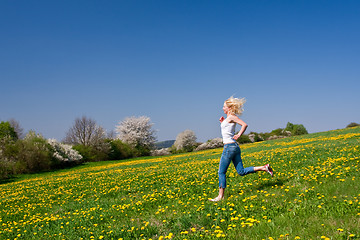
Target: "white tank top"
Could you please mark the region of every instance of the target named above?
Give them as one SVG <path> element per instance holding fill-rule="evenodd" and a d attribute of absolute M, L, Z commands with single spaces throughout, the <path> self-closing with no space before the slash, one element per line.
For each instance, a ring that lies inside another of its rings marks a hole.
<path fill-rule="evenodd" d="M 229 123 L 225 118 L 221 124 L 221 132 L 224 145 L 226 143 L 232 143 L 236 142 L 233 138 L 235 134 L 235 129 L 236 123 Z"/>

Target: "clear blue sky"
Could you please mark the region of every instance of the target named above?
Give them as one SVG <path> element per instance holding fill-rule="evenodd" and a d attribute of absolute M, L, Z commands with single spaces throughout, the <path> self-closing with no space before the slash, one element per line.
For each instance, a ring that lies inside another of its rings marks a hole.
<path fill-rule="evenodd" d="M 247 131 L 266 132 L 285 126 L 287 122 L 302 124 L 311 132 L 317 132 L 343 128 L 351 122 L 360 122 L 360 1 L 304 1 L 206 1 L 157 1 L 119 1 L 54 1 L 0 0 L 0 120 L 5 121 L 11 118 L 18 120 L 25 131 L 32 129 L 48 138 L 62 139 L 77 117 L 87 115 L 110 132 L 124 117 L 145 115 L 151 118 L 159 141 L 177 138 L 177 134 L 187 129 L 194 130 L 200 142 L 220 136 L 219 121 L 224 100 L 231 96 L 245 97 L 247 101 L 242 119 L 250 125 Z"/>

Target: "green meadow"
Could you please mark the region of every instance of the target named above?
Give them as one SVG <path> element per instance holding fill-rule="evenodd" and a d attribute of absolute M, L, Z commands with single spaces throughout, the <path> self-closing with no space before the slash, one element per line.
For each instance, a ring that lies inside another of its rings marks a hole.
<path fill-rule="evenodd" d="M 168 239 L 360 239 L 360 174 L 359 170 L 360 152 L 360 127 L 356 127 L 275 140 L 243 145 L 241 147 L 244 166 L 257 166 L 270 163 L 275 172 L 274 177 L 262 172 L 240 177 L 231 164 L 227 174 L 226 199 L 217 203 L 210 202 L 209 198 L 216 197 L 218 192 L 218 165 L 222 149 L 217 149 L 159 157 L 150 157 L 119 161 L 88 163 L 74 168 L 40 174 L 22 175 L 0 184 L 0 239 Z"/>

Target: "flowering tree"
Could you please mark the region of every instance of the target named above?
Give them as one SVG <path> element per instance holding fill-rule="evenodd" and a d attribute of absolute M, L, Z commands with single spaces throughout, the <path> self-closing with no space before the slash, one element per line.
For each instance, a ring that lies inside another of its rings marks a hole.
<path fill-rule="evenodd" d="M 77 162 L 81 160 L 83 158 L 82 157 L 76 150 L 72 149 L 72 146 L 70 145 L 60 143 L 55 139 L 48 139 L 47 141 L 50 146 L 51 146 L 53 153 L 53 157 L 59 161 L 62 162 Z"/>
<path fill-rule="evenodd" d="M 65 137 L 64 142 L 68 143 L 69 144 L 80 144 L 86 146 L 96 146 L 101 145 L 106 137 L 106 133 L 104 129 L 100 126 L 97 125 L 95 120 L 94 120 L 85 116 L 81 117 L 83 118 L 76 118 L 74 125 L 70 128 Z"/>
<path fill-rule="evenodd" d="M 126 118 L 116 126 L 117 137 L 122 141 L 129 144 L 134 147 L 139 148 L 152 149 L 156 141 L 155 132 L 152 128 L 153 124 L 151 122 L 150 118 L 145 116 L 141 116 L 139 117 L 130 117 Z"/>
<path fill-rule="evenodd" d="M 223 147 L 223 143 L 222 138 L 216 138 L 212 139 L 204 143 L 203 143 L 196 148 L 196 152 L 197 151 L 208 149 L 211 149 Z"/>
<path fill-rule="evenodd" d="M 177 151 L 183 150 L 189 152 L 193 150 L 196 144 L 196 138 L 197 140 L 195 133 L 191 130 L 185 130 L 177 135 L 176 140 L 174 144 L 174 148 L 175 147 Z"/>

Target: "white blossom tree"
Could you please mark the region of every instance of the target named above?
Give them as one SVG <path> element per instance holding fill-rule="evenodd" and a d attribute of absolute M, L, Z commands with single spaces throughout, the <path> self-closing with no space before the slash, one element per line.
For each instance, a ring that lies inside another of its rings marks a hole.
<path fill-rule="evenodd" d="M 72 146 L 70 145 L 60 143 L 55 139 L 48 139 L 47 141 L 52 148 L 53 152 L 53 157 L 55 157 L 58 161 L 65 162 L 77 162 L 81 160 L 83 158 L 82 157 L 76 150 L 72 149 Z"/>
<path fill-rule="evenodd" d="M 177 151 L 183 150 L 188 152 L 193 150 L 196 144 L 197 137 L 196 136 L 193 130 L 185 130 L 177 135 L 176 140 L 174 144 L 174 148 L 175 147 Z"/>
<path fill-rule="evenodd" d="M 212 139 L 204 143 L 203 143 L 196 148 L 196 151 L 199 151 L 207 149 L 211 149 L 223 147 L 224 144 L 223 143 L 222 138 L 215 138 L 213 139 Z"/>
<path fill-rule="evenodd" d="M 149 117 L 143 116 L 137 117 L 133 117 L 135 116 L 126 118 L 116 126 L 117 137 L 122 141 L 131 145 L 136 148 L 141 148 L 152 149 L 156 141 L 155 132 L 152 128 L 153 124 Z"/>

